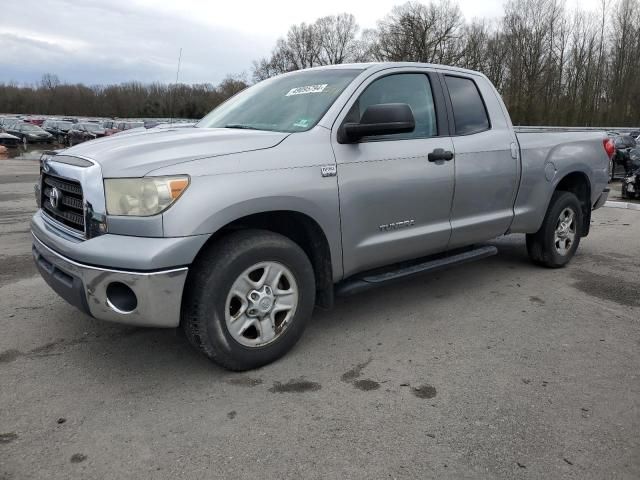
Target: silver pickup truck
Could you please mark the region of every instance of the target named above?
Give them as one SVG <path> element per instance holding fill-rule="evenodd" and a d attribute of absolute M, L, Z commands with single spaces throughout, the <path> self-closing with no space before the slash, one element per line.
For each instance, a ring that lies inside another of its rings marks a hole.
<path fill-rule="evenodd" d="M 566 265 L 589 230 L 591 212 L 607 200 L 608 163 L 615 149 L 603 132 L 515 130 L 499 94 L 485 76 L 476 72 L 436 65 L 405 63 L 343 65 L 310 69 L 277 76 L 246 89 L 212 111 L 193 127 L 148 131 L 90 141 L 43 160 L 36 195 L 40 208 L 32 219 L 33 254 L 41 275 L 59 295 L 94 318 L 145 326 L 183 328 L 189 341 L 209 358 L 232 370 L 245 370 L 269 363 L 287 352 L 301 336 L 315 306 L 330 308 L 336 294 L 349 294 L 395 280 L 495 254 L 496 248 L 482 243 L 508 233 L 526 233 L 527 252 L 535 263 L 552 268 Z"/>

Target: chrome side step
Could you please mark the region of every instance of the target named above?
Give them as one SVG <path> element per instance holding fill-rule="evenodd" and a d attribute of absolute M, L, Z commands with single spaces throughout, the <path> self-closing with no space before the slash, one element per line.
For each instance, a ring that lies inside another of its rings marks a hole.
<path fill-rule="evenodd" d="M 336 286 L 336 294 L 343 296 L 354 294 L 366 290 L 391 282 L 403 279 L 412 276 L 424 273 L 432 272 L 495 255 L 499 252 L 495 246 L 482 246 L 474 249 L 439 257 L 412 264 L 403 263 L 400 267 L 394 269 L 380 270 L 361 274 L 342 282 Z"/>

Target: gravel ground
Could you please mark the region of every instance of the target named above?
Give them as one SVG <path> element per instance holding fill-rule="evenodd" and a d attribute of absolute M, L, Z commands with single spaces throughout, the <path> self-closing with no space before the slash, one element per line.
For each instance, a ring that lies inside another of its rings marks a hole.
<path fill-rule="evenodd" d="M 38 175 L 35 161 L 1 160 L 0 164 L 0 480 L 16 479 L 337 478 L 506 478 L 640 479 L 640 212 L 607 208 L 594 212 L 592 232 L 569 267 L 559 270 L 540 269 L 528 263 L 522 235 L 496 240 L 499 256 L 338 301 L 334 311 L 317 313 L 297 348 L 277 363 L 245 374 L 227 373 L 193 351 L 175 331 L 133 328 L 95 321 L 74 310 L 54 294 L 37 275 L 30 256 L 29 216 L 34 212 L 32 185 Z"/>

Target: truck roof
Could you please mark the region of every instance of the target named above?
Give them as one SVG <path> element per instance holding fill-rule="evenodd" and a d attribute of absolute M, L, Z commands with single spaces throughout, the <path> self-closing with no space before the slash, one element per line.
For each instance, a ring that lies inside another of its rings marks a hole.
<path fill-rule="evenodd" d="M 364 63 L 349 63 L 312 67 L 303 70 L 347 69 L 353 69 L 378 71 L 390 68 L 413 67 L 420 67 L 435 68 L 457 72 L 482 76 L 485 76 L 483 74 L 477 71 L 462 68 L 439 64 L 435 64 L 415 62 L 368 62 Z"/>

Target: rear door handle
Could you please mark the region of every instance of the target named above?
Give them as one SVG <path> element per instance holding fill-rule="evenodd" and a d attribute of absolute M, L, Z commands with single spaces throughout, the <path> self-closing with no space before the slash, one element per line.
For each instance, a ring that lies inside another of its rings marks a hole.
<path fill-rule="evenodd" d="M 428 161 L 431 162 L 443 161 L 448 161 L 453 160 L 454 156 L 453 152 L 449 151 L 445 151 L 445 150 L 441 148 L 436 148 L 432 152 L 428 154 Z"/>

